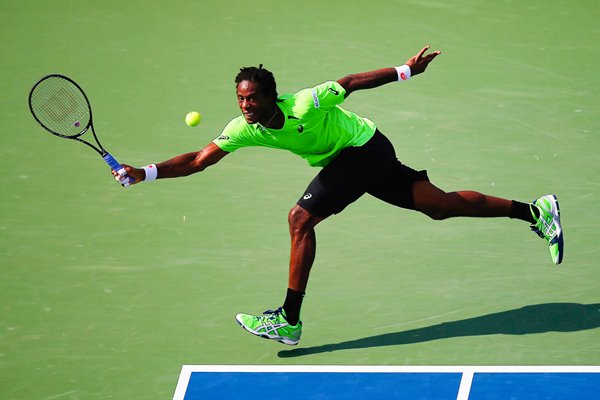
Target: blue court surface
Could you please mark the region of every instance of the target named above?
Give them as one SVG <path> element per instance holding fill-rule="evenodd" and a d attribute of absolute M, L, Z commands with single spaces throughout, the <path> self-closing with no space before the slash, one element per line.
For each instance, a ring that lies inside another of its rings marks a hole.
<path fill-rule="evenodd" d="M 369 399 L 438 400 L 493 400 L 497 399 L 526 400 L 600 400 L 600 367 L 483 367 L 422 366 L 416 367 L 372 366 L 251 366 L 233 365 L 229 366 L 185 365 L 182 369 L 173 400 L 218 399 L 237 399 L 247 395 L 262 398 L 284 397 L 289 400 L 332 399 L 340 400 Z"/>

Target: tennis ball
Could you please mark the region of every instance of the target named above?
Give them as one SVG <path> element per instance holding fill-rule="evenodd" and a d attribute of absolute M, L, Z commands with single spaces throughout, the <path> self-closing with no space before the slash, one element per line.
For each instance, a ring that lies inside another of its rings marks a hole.
<path fill-rule="evenodd" d="M 192 127 L 196 126 L 200 123 L 202 118 L 201 114 L 195 111 L 192 111 L 187 114 L 185 118 L 185 121 L 187 125 Z"/>

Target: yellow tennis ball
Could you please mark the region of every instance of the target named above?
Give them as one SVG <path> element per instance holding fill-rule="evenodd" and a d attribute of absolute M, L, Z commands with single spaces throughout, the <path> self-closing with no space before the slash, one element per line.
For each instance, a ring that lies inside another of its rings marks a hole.
<path fill-rule="evenodd" d="M 196 126 L 200 123 L 202 118 L 201 114 L 195 111 L 192 111 L 187 114 L 185 118 L 185 121 L 187 125 L 192 127 Z"/>

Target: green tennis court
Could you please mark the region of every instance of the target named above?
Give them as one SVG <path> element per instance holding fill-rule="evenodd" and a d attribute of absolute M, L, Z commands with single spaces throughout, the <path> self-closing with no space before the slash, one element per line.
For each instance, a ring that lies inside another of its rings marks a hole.
<path fill-rule="evenodd" d="M 598 263 L 600 174 L 600 27 L 600 5 L 593 1 L 326 1 L 281 2 L 269 1 L 25 1 L 3 0 L 0 10 L 2 92 L 0 110 L 2 124 L 0 230 L 0 397 L 4 399 L 143 399 L 172 397 L 182 365 L 509 365 L 572 366 L 600 365 L 600 269 Z M 83 146 L 53 137 L 36 124 L 27 107 L 27 93 L 40 76 L 62 72 L 82 85 L 92 104 L 95 128 L 104 146 L 123 163 L 144 165 L 200 148 L 217 136 L 229 120 L 239 114 L 233 80 L 241 66 L 264 64 L 276 75 L 279 93 L 288 93 L 354 72 L 402 64 L 426 44 L 443 52 L 424 74 L 404 83 L 353 94 L 343 106 L 373 120 L 394 144 L 400 160 L 416 169 L 427 169 L 432 182 L 447 190 L 470 189 L 493 195 L 527 201 L 552 192 L 559 198 L 565 235 L 565 260 L 558 268 L 552 264 L 545 243 L 530 232 L 526 224 L 504 219 L 454 219 L 438 222 L 366 197 L 317 227 L 318 250 L 302 312 L 304 330 L 301 343 L 294 348 L 252 337 L 235 323 L 236 312 L 258 313 L 280 305 L 285 295 L 289 252 L 287 214 L 317 171 L 290 153 L 258 148 L 240 150 L 199 175 L 121 189 L 100 157 Z M 203 121 L 196 129 L 185 126 L 184 117 L 191 110 L 202 112 Z"/>

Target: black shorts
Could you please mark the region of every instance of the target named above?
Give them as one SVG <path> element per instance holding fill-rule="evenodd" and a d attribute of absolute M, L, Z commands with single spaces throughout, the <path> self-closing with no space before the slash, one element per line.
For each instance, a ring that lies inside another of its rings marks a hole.
<path fill-rule="evenodd" d="M 318 173 L 309 185 L 297 204 L 314 215 L 325 218 L 338 213 L 366 193 L 384 201 L 402 208 L 414 209 L 413 191 L 412 189 L 414 181 L 429 180 L 426 170 L 417 171 L 401 163 L 397 158 L 392 143 L 382 134 L 377 129 L 374 135 L 364 146 L 346 148 Z"/>

